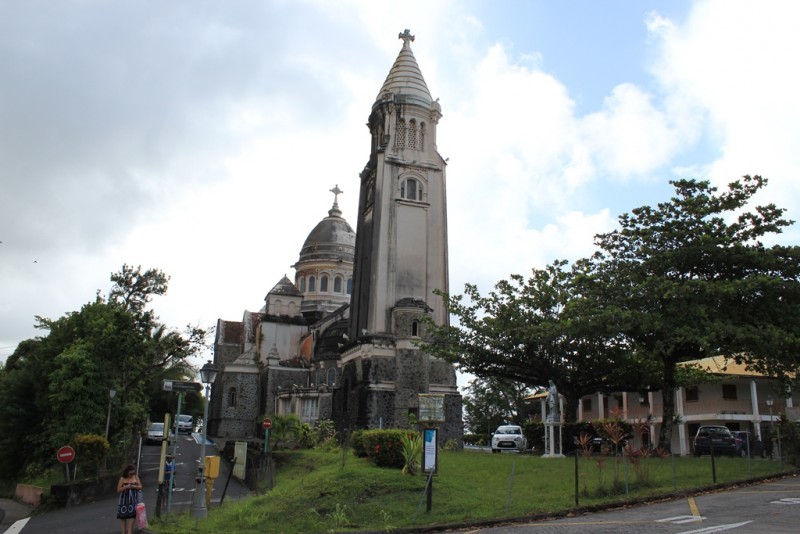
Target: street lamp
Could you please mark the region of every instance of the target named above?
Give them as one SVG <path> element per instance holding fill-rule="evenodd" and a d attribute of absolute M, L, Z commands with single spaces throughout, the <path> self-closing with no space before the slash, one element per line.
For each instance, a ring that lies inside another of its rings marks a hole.
<path fill-rule="evenodd" d="M 107 419 L 105 431 L 105 437 L 107 441 L 109 436 L 110 421 L 112 401 L 116 394 L 116 390 L 112 388 L 109 391 L 109 398 L 107 415 Z"/>
<path fill-rule="evenodd" d="M 769 411 L 770 423 L 770 428 L 771 430 L 773 425 L 772 410 L 773 404 L 774 402 L 771 396 L 766 399 L 766 403 L 768 407 Z"/>
<path fill-rule="evenodd" d="M 196 480 L 196 487 L 191 511 L 196 520 L 207 516 L 207 509 L 204 496 L 205 480 L 204 472 L 205 464 L 205 450 L 207 438 L 208 418 L 208 408 L 210 393 L 210 384 L 214 382 L 218 371 L 215 365 L 209 360 L 200 370 L 201 381 L 206 385 L 202 439 L 200 457 L 198 468 L 198 476 Z"/>

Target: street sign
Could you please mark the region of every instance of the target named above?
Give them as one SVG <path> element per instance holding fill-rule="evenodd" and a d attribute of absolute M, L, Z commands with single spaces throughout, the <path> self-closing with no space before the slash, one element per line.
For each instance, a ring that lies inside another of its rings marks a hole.
<path fill-rule="evenodd" d="M 195 382 L 180 381 L 170 380 L 163 380 L 163 391 L 187 392 L 186 391 L 198 392 L 202 392 L 202 384 Z"/>
<path fill-rule="evenodd" d="M 72 447 L 68 446 L 62 446 L 57 452 L 57 460 L 61 463 L 68 463 L 72 462 L 75 458 L 75 451 Z"/>
<path fill-rule="evenodd" d="M 262 422 L 262 427 L 266 430 L 270 429 L 272 425 L 272 423 L 271 419 L 267 418 L 265 418 Z"/>

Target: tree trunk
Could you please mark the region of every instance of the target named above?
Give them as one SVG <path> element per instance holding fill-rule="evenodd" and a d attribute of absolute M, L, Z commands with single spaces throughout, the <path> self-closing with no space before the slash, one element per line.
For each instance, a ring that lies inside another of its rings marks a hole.
<path fill-rule="evenodd" d="M 565 403 L 563 417 L 565 423 L 573 423 L 577 422 L 577 418 L 578 406 L 580 401 L 580 397 L 574 394 L 566 393 L 564 396 L 564 401 Z"/>
<path fill-rule="evenodd" d="M 675 364 L 675 358 L 665 355 L 662 359 L 664 365 L 663 374 L 662 403 L 662 423 L 658 441 L 658 447 L 671 452 L 671 445 L 672 431 L 675 415 L 675 397 L 674 393 L 676 389 Z"/>

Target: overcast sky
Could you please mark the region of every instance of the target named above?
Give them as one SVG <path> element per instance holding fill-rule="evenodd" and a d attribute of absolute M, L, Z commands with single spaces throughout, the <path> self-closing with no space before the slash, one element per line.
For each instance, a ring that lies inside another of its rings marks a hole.
<path fill-rule="evenodd" d="M 487 290 L 498 280 L 562 258 L 573 260 L 593 252 L 592 235 L 613 229 L 618 214 L 668 198 L 670 178 L 698 177 L 723 185 L 745 174 L 762 174 L 771 180 L 759 202 L 775 202 L 800 220 L 800 84 L 798 72 L 800 3 L 793 1 L 437 1 L 384 2 L 345 0 L 178 1 L 0 0 L 0 361 L 22 340 L 41 334 L 33 328 L 35 314 L 56 319 L 109 290 L 109 276 L 125 263 L 160 268 L 171 276 L 169 294 L 153 302 L 163 322 L 178 329 L 189 323 L 210 326 L 219 318 L 240 320 L 244 309 L 259 310 L 265 296 L 297 259 L 305 237 L 332 205 L 334 184 L 345 192 L 338 198 L 345 217 L 355 228 L 359 173 L 368 160 L 370 137 L 365 125 L 371 106 L 403 43 L 396 36 L 407 27 L 417 38 L 411 46 L 434 99 L 439 97 L 444 115 L 438 127 L 438 149 L 450 161 L 447 171 L 451 291 L 460 292 L 467 281 Z M 793 226 L 780 240 L 797 245 L 800 230 Z"/>

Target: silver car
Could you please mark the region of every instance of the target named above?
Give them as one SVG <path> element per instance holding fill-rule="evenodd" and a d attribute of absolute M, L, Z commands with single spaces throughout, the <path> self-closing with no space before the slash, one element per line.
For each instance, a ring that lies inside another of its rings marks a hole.
<path fill-rule="evenodd" d="M 522 427 L 515 425 L 500 425 L 492 436 L 491 447 L 493 453 L 499 453 L 503 450 L 510 450 L 523 451 L 527 449 L 527 441 L 522 432 Z"/>
<path fill-rule="evenodd" d="M 147 432 L 145 440 L 146 443 L 153 443 L 157 444 L 161 443 L 164 439 L 164 423 L 160 422 L 153 422 L 148 425 Z M 171 431 L 168 438 L 168 441 L 172 442 L 175 438 L 175 434 Z"/>

